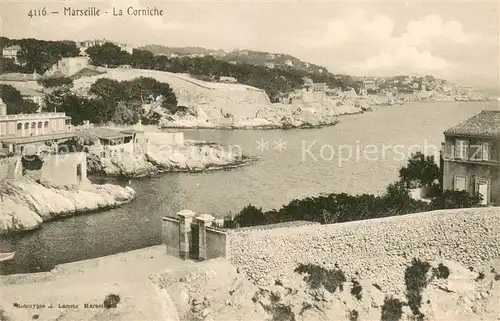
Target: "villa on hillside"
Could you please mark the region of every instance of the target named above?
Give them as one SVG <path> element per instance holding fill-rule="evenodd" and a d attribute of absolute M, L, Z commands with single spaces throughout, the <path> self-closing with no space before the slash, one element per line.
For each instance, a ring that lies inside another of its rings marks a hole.
<path fill-rule="evenodd" d="M 131 45 L 124 43 L 119 43 L 111 41 L 109 41 L 105 39 L 98 39 L 94 40 L 88 40 L 80 42 L 77 42 L 77 46 L 80 51 L 80 55 L 83 56 L 88 56 L 86 52 L 87 49 L 94 46 L 100 46 L 105 44 L 106 43 L 112 43 L 117 46 L 123 51 L 125 51 L 130 54 L 132 54 L 134 49 Z"/>
<path fill-rule="evenodd" d="M 21 49 L 22 48 L 18 45 L 14 45 L 12 46 L 11 46 L 3 48 L 2 52 L 2 56 L 5 58 L 13 59 L 16 64 L 18 64 L 17 54 Z"/>
<path fill-rule="evenodd" d="M 445 140 L 442 144 L 442 148 L 441 152 L 443 173 L 443 186 L 444 190 L 464 190 L 470 193 L 479 194 L 483 197 L 482 204 L 500 205 L 500 111 L 490 110 L 485 110 L 469 119 L 449 129 L 444 132 Z"/>

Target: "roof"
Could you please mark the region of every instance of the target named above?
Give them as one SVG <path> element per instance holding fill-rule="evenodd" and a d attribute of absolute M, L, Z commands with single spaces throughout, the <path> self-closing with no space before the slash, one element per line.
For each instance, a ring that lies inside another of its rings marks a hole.
<path fill-rule="evenodd" d="M 473 136 L 488 137 L 500 137 L 500 110 L 483 110 L 482 112 L 451 128 L 446 130 L 443 134 L 447 135 Z"/>
<path fill-rule="evenodd" d="M 121 131 L 113 129 L 107 128 L 102 128 L 98 127 L 96 128 L 92 128 L 87 130 L 91 135 L 96 137 L 100 139 L 110 139 L 126 137 L 132 136 L 133 133 L 129 133 L 125 131 Z"/>
<path fill-rule="evenodd" d="M 127 130 L 123 130 L 119 131 L 122 133 L 129 134 L 141 133 L 143 133 L 145 132 L 141 130 L 131 129 L 125 129 Z"/>
<path fill-rule="evenodd" d="M 20 92 L 22 96 L 29 96 L 33 97 L 40 96 L 45 96 L 46 94 L 44 93 L 28 87 L 23 87 L 20 86 L 15 88 Z"/>
<path fill-rule="evenodd" d="M 23 137 L 16 137 L 10 136 L 0 137 L 0 141 L 4 143 L 11 144 L 26 144 L 30 143 L 46 141 L 63 139 L 67 139 L 77 137 L 78 134 L 75 132 L 67 132 L 65 133 L 57 133 L 46 135 L 42 135 Z"/>

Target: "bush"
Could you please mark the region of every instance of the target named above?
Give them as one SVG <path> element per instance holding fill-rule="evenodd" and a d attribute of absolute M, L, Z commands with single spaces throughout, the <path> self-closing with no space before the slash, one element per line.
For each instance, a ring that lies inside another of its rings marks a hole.
<path fill-rule="evenodd" d="M 362 298 L 362 287 L 357 280 L 352 280 L 352 286 L 351 293 L 357 300 L 361 300 Z"/>
<path fill-rule="evenodd" d="M 383 304 L 381 308 L 381 321 L 397 321 L 401 319 L 402 315 L 402 309 L 403 303 L 399 300 L 395 298 L 390 297 L 386 297 Z"/>
<path fill-rule="evenodd" d="M 359 319 L 359 314 L 357 310 L 349 310 L 348 317 L 349 321 L 358 321 Z"/>
<path fill-rule="evenodd" d="M 110 308 L 116 308 L 118 303 L 120 302 L 120 296 L 116 294 L 108 294 L 105 298 L 103 303 L 105 308 L 109 309 Z"/>
<path fill-rule="evenodd" d="M 482 205 L 480 203 L 482 199 L 481 195 L 478 194 L 474 195 L 470 194 L 465 191 L 446 190 L 442 194 L 437 197 L 433 199 L 429 205 L 429 210 L 447 209 L 462 208 L 480 207 Z"/>
<path fill-rule="evenodd" d="M 428 262 L 423 262 L 415 258 L 412 261 L 411 265 L 406 268 L 405 275 L 406 295 L 409 307 L 418 320 L 422 320 L 423 316 L 419 310 L 421 306 L 422 302 L 422 292 L 426 287 L 428 282 L 427 278 L 427 274 L 431 266 Z"/>
<path fill-rule="evenodd" d="M 433 268 L 433 275 L 439 278 L 447 279 L 450 274 L 450 272 L 449 268 L 441 263 L 438 266 L 438 268 Z"/>
<path fill-rule="evenodd" d="M 332 270 L 329 270 L 317 265 L 311 264 L 301 264 L 293 271 L 300 274 L 308 274 L 304 279 L 308 284 L 311 288 L 316 289 L 322 286 L 330 293 L 334 293 L 338 289 L 343 290 L 343 285 L 346 280 L 344 272 L 337 268 Z"/>
<path fill-rule="evenodd" d="M 66 85 L 72 87 L 73 85 L 73 81 L 71 78 L 65 77 L 50 77 L 46 78 L 38 79 L 37 83 L 41 85 L 46 88 L 50 88 L 64 86 Z"/>

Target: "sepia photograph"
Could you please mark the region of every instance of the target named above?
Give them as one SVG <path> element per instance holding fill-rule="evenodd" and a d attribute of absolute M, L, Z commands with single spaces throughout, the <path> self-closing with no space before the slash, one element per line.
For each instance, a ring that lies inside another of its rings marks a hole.
<path fill-rule="evenodd" d="M 500 2 L 496 0 L 155 0 L 0 0 L 0 321 L 500 321 Z"/>

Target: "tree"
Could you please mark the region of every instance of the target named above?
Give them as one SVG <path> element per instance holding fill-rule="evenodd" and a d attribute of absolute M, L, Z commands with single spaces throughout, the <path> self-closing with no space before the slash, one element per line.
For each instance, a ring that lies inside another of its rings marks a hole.
<path fill-rule="evenodd" d="M 125 64 L 129 64 L 131 60 L 130 54 L 125 51 L 122 51 L 120 47 L 112 43 L 104 43 L 106 44 L 89 47 L 86 51 L 89 57 L 92 65 L 101 66 L 116 67 Z"/>
<path fill-rule="evenodd" d="M 116 124 L 135 124 L 138 122 L 139 118 L 139 114 L 137 109 L 134 109 L 127 106 L 123 103 L 119 103 L 111 120 Z"/>
<path fill-rule="evenodd" d="M 239 213 L 235 216 L 234 221 L 241 227 L 246 227 L 250 226 L 261 225 L 265 223 L 265 218 L 264 213 L 263 213 L 261 208 L 259 209 L 251 205 L 248 205 Z"/>
<path fill-rule="evenodd" d="M 7 113 L 9 114 L 34 113 L 39 108 L 38 105 L 33 102 L 23 99 L 23 98 L 19 90 L 10 85 L 0 84 L 0 97 L 7 106 Z"/>
<path fill-rule="evenodd" d="M 399 171 L 399 175 L 401 180 L 406 186 L 408 188 L 415 188 L 424 186 L 429 187 L 433 185 L 436 180 L 439 181 L 440 174 L 440 170 L 438 166 L 434 160 L 434 156 L 425 156 L 422 152 L 418 152 L 412 155 L 409 159 L 406 167 L 402 167 Z"/>

